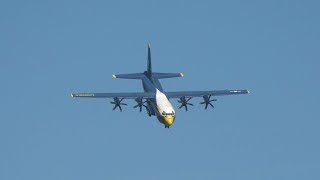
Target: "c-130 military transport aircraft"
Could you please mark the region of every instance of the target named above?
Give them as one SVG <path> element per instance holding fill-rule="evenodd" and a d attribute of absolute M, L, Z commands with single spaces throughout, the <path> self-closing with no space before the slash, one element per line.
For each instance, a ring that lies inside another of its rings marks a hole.
<path fill-rule="evenodd" d="M 209 106 L 214 107 L 211 102 L 216 101 L 216 99 L 211 99 L 212 96 L 234 95 L 239 94 L 247 94 L 250 92 L 247 90 L 227 90 L 205 91 L 190 91 L 168 92 L 164 91 L 159 81 L 159 79 L 178 77 L 182 77 L 185 76 L 181 73 L 164 73 L 152 72 L 150 43 L 148 45 L 148 52 L 147 67 L 147 71 L 142 73 L 124 74 L 118 74 L 112 75 L 113 78 L 134 79 L 142 80 L 144 92 L 122 93 L 72 93 L 70 96 L 80 98 L 113 98 L 114 102 L 110 102 L 115 105 L 113 109 L 119 108 L 120 111 L 122 111 L 121 105 L 128 105 L 121 102 L 125 99 L 134 99 L 137 103 L 137 105 L 133 107 L 135 108 L 139 107 L 141 112 L 144 106 L 149 116 L 156 116 L 160 123 L 164 124 L 165 128 L 169 128 L 174 122 L 176 115 L 175 110 L 169 100 L 170 99 L 177 98 L 179 103 L 181 103 L 180 110 L 183 106 L 187 112 L 189 105 L 193 106 L 193 104 L 189 103 L 190 99 L 194 97 L 202 97 L 204 101 L 199 104 L 205 104 L 205 110 Z"/>

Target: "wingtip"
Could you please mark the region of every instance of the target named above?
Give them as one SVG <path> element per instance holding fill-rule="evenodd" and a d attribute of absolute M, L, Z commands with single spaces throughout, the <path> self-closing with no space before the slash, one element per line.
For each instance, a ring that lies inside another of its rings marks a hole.
<path fill-rule="evenodd" d="M 247 89 L 247 93 L 250 94 L 250 91 L 248 90 Z"/>
<path fill-rule="evenodd" d="M 181 75 L 179 76 L 184 77 L 184 74 L 182 73 L 179 74 Z"/>
<path fill-rule="evenodd" d="M 148 48 L 151 48 L 151 44 L 149 42 L 148 44 Z"/>
<path fill-rule="evenodd" d="M 74 94 L 71 93 L 71 97 L 74 97 Z"/>
<path fill-rule="evenodd" d="M 115 74 L 114 75 L 113 73 L 112 78 L 117 78 Z"/>

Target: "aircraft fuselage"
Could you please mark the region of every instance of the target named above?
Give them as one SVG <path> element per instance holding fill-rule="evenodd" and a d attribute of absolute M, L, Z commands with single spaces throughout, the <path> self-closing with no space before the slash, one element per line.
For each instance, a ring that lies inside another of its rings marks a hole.
<path fill-rule="evenodd" d="M 147 72 L 144 73 L 145 77 L 141 79 L 143 80 L 142 81 L 144 92 L 155 92 L 156 94 L 156 98 L 152 99 L 147 99 L 148 112 L 149 116 L 156 116 L 159 121 L 160 122 L 164 124 L 167 128 L 172 125 L 175 119 L 176 114 L 174 109 L 169 100 L 165 95 L 166 94 L 162 93 L 163 91 L 162 87 L 158 79 L 153 77 L 149 77 Z"/>

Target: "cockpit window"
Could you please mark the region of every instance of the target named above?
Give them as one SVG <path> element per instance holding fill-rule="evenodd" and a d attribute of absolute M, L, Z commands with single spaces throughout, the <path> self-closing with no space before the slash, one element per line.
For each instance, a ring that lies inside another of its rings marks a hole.
<path fill-rule="evenodd" d="M 164 110 L 162 113 L 163 116 L 174 116 L 174 112 L 172 110 L 172 113 L 166 113 Z"/>

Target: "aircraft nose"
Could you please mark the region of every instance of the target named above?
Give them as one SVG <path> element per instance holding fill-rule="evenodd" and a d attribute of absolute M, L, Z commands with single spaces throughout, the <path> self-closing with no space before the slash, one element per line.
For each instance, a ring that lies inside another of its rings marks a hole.
<path fill-rule="evenodd" d="M 174 116 L 165 116 L 164 118 L 165 122 L 169 125 L 167 126 L 171 126 L 173 124 L 174 120 Z"/>

